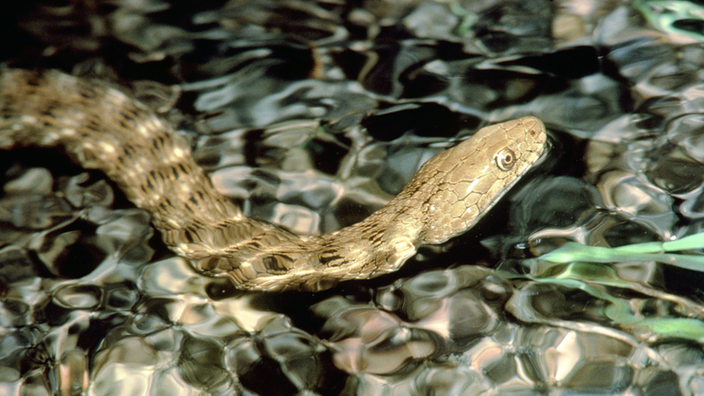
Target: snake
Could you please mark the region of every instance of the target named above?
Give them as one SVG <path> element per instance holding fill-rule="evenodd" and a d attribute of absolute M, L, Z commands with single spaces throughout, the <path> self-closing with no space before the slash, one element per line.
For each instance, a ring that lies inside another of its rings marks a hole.
<path fill-rule="evenodd" d="M 277 225 L 246 216 L 238 205 L 217 190 L 208 175 L 191 157 L 191 143 L 168 122 L 122 87 L 99 79 L 75 76 L 56 70 L 35 70 L 0 68 L 0 150 L 10 150 L 29 146 L 58 148 L 83 168 L 100 170 L 120 188 L 132 203 L 150 213 L 153 226 L 159 231 L 166 246 L 178 255 L 189 260 L 198 272 L 207 276 L 227 277 L 238 289 L 257 291 L 322 291 L 348 280 L 363 280 L 396 271 L 423 245 L 441 244 L 467 231 L 502 198 L 506 192 L 544 156 L 548 140 L 545 126 L 537 117 L 529 116 L 484 127 L 467 139 L 427 160 L 395 198 L 360 222 L 323 235 L 301 236 Z"/>

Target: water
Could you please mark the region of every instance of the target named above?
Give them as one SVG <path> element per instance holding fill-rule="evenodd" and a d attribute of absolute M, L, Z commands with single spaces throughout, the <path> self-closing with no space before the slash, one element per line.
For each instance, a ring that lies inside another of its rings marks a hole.
<path fill-rule="evenodd" d="M 569 241 L 604 247 L 673 240 L 702 231 L 702 67 L 704 55 L 693 14 L 671 22 L 674 14 L 655 1 L 630 4 L 596 1 L 470 2 L 365 2 L 362 7 L 335 1 L 274 1 L 197 5 L 157 2 L 78 4 L 30 3 L 9 27 L 2 59 L 14 66 L 62 69 L 121 81 L 193 139 L 195 155 L 221 191 L 243 205 L 246 213 L 310 235 L 332 231 L 362 219 L 396 194 L 423 161 L 485 124 L 529 114 L 547 122 L 553 145 L 546 161 L 471 231 L 443 246 L 425 248 L 399 272 L 369 281 L 349 282 L 324 293 L 240 293 L 224 280 L 201 277 L 185 261 L 168 252 L 150 226 L 148 214 L 134 208 L 104 176 L 77 168 L 57 152 L 25 150 L 0 155 L 3 187 L 0 206 L 0 394 L 177 395 L 197 394 L 524 395 L 543 394 L 688 395 L 704 393 L 702 272 L 657 261 L 554 264 L 538 258 Z M 678 9 L 695 9 L 697 2 L 677 2 Z M 697 248 L 683 254 L 700 257 Z"/>

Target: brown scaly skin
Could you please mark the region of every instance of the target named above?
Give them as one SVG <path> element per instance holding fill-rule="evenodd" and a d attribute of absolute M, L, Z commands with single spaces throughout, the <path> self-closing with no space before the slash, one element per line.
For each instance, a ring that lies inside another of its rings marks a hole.
<path fill-rule="evenodd" d="M 101 170 L 119 186 L 134 204 L 152 214 L 153 224 L 161 233 L 166 244 L 176 253 L 191 260 L 201 272 L 229 277 L 238 288 L 252 290 L 297 290 L 316 291 L 329 288 L 344 280 L 370 278 L 397 270 L 421 245 L 442 243 L 472 227 L 540 158 L 546 147 L 545 126 L 532 116 L 482 128 L 471 138 L 427 161 L 397 197 L 363 221 L 330 234 L 314 237 L 301 237 L 271 224 L 245 217 L 239 208 L 215 189 L 208 177 L 191 157 L 189 145 L 173 131 L 172 127 L 142 104 L 103 82 L 78 78 L 55 71 L 39 73 L 6 68 L 0 72 L 0 150 L 26 146 L 62 146 L 73 160 L 85 167 Z"/>

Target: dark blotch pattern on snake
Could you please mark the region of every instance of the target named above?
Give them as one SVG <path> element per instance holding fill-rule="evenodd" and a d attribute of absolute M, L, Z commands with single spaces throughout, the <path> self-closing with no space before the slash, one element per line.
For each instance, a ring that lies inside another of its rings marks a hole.
<path fill-rule="evenodd" d="M 537 118 L 527 117 L 483 128 L 471 138 L 427 161 L 397 197 L 363 221 L 329 234 L 312 237 L 299 236 L 277 226 L 244 216 L 240 208 L 216 190 L 207 175 L 191 158 L 189 144 L 146 106 L 104 82 L 71 76 L 57 71 L 34 72 L 16 69 L 5 69 L 0 72 L 0 149 L 6 150 L 25 146 L 62 147 L 72 159 L 86 168 L 99 169 L 115 182 L 135 205 L 151 213 L 154 226 L 160 231 L 166 245 L 179 255 L 191 260 L 198 270 L 206 274 L 227 276 L 238 288 L 252 290 L 324 290 L 345 280 L 370 278 L 397 270 L 421 245 L 442 243 L 470 228 L 541 157 L 546 145 L 545 127 Z"/>

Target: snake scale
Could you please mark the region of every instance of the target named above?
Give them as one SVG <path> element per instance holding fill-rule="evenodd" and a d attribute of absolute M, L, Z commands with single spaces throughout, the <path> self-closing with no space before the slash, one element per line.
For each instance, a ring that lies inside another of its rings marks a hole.
<path fill-rule="evenodd" d="M 299 236 L 275 225 L 244 216 L 240 208 L 216 190 L 207 175 L 192 159 L 190 145 L 148 107 L 107 83 L 53 71 L 37 72 L 19 69 L 1 69 L 0 74 L 0 149 L 6 150 L 27 146 L 62 147 L 72 159 L 84 167 L 101 170 L 118 185 L 135 205 L 151 213 L 153 225 L 160 231 L 166 245 L 177 254 L 190 260 L 201 273 L 226 276 L 240 289 L 269 291 L 280 290 L 319 291 L 345 280 L 370 278 L 397 270 L 421 245 L 442 243 L 472 227 L 487 210 L 535 164 L 546 148 L 545 126 L 535 117 L 527 117 L 483 128 L 469 139 L 427 161 L 397 197 L 363 221 L 329 234 L 311 237 Z"/>

